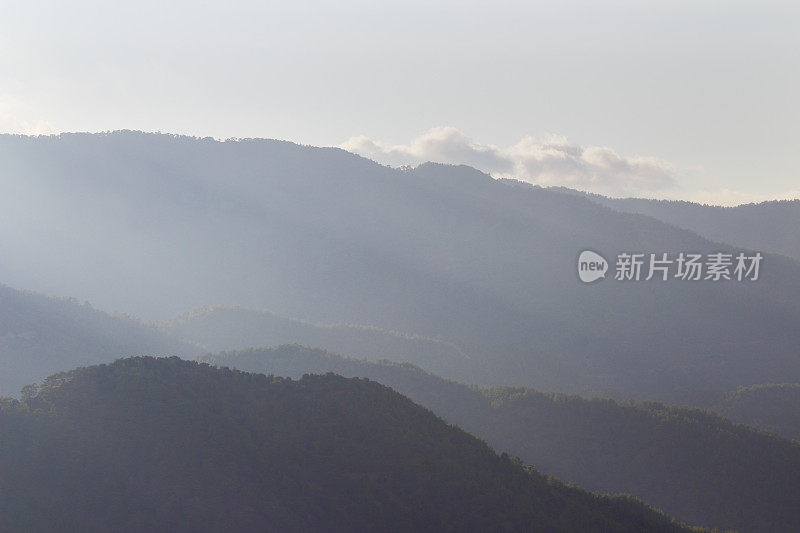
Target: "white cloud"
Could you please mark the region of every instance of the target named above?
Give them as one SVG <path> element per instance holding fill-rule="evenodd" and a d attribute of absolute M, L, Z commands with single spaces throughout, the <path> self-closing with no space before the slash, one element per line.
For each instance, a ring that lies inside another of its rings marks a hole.
<path fill-rule="evenodd" d="M 514 166 L 502 153 L 498 147 L 491 145 L 480 145 L 475 143 L 454 127 L 435 127 L 412 140 L 409 145 L 388 146 L 364 136 L 354 137 L 342 144 L 342 148 L 379 162 L 393 166 L 414 165 L 429 161 L 469 165 L 488 172 L 510 171 Z"/>
<path fill-rule="evenodd" d="M 510 177 L 544 186 L 564 186 L 614 196 L 650 195 L 677 187 L 676 171 L 669 163 L 654 157 L 622 156 L 610 148 L 593 146 L 584 147 L 568 143 L 565 138 L 550 135 L 542 141 L 527 136 L 510 147 L 502 148 L 494 145 L 477 143 L 454 127 L 435 127 L 412 140 L 409 144 L 389 146 L 363 136 L 351 138 L 339 147 L 390 166 L 415 165 L 428 161 L 469 165 L 498 177 Z"/>
<path fill-rule="evenodd" d="M 29 106 L 17 99 L 6 95 L 0 95 L 0 133 L 9 133 L 29 135 L 51 134 L 56 132 L 55 128 L 48 122 L 37 117 L 35 111 Z"/>

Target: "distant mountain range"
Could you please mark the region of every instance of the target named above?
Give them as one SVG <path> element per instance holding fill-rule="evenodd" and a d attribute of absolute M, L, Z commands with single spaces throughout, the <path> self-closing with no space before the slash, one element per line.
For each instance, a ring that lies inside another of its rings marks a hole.
<path fill-rule="evenodd" d="M 340 150 L 265 140 L 225 141 L 128 132 L 105 134 L 65 134 L 53 137 L 0 136 L 0 269 L 7 284 L 53 294 L 74 296 L 105 309 L 119 309 L 155 322 L 207 305 L 251 307 L 322 324 L 362 324 L 439 340 L 468 355 L 436 369 L 444 376 L 478 384 L 527 386 L 574 393 L 689 401 L 760 383 L 800 381 L 800 283 L 800 263 L 782 255 L 766 254 L 758 282 L 617 281 L 608 279 L 584 286 L 575 275 L 579 252 L 591 248 L 612 262 L 618 253 L 738 252 L 735 246 L 718 243 L 648 216 L 616 212 L 586 197 L 499 181 L 470 168 L 427 164 L 411 170 L 391 169 Z"/>
<path fill-rule="evenodd" d="M 0 284 L 0 396 L 18 396 L 23 386 L 40 381 L 51 374 L 87 365 L 110 362 L 119 357 L 137 355 L 175 355 L 191 358 L 199 355 L 203 350 L 132 318 L 120 315 L 112 316 L 73 299 L 49 297 L 29 291 L 22 291 Z"/>
<path fill-rule="evenodd" d="M 688 229 L 710 240 L 750 249 L 778 253 L 800 260 L 800 200 L 774 201 L 740 205 L 735 207 L 725 207 L 705 205 L 683 201 L 652 200 L 635 198 L 610 198 L 594 194 L 581 193 L 562 188 L 553 188 L 557 191 L 582 195 L 596 202 L 621 212 L 647 215 L 682 228 Z"/>
<path fill-rule="evenodd" d="M 582 531 L 689 531 L 631 498 L 598 496 L 561 484 L 492 451 L 486 444 L 441 420 L 399 394 L 374 382 L 333 376 L 307 376 L 298 381 L 220 369 L 181 360 L 138 357 L 55 375 L 17 401 L 0 400 L 0 507 L 3 531 L 37 531 L 71 529 L 85 531 Z"/>

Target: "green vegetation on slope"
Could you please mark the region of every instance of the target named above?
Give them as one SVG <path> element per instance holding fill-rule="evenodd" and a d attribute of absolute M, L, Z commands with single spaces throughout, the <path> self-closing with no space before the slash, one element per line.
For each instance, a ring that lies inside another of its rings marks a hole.
<path fill-rule="evenodd" d="M 332 371 L 347 376 L 368 377 L 393 388 L 436 413 L 444 419 L 487 441 L 493 448 L 510 452 L 546 473 L 590 489 L 611 493 L 629 493 L 687 523 L 738 529 L 742 531 L 800 531 L 800 444 L 732 423 L 710 412 L 651 403 L 623 403 L 510 388 L 476 389 L 440 378 L 408 364 L 370 363 L 298 346 L 284 346 L 272 349 L 248 350 L 206 356 L 209 361 L 245 370 L 289 376 Z"/>
<path fill-rule="evenodd" d="M 50 376 L 36 392 L 29 388 L 21 401 L 4 400 L 0 412 L 0 504 L 1 528 L 10 531 L 80 530 L 85 531 L 316 531 L 327 530 L 468 531 L 677 531 L 682 529 L 665 516 L 632 499 L 599 497 L 549 479 L 493 452 L 487 445 L 379 383 L 331 375 L 305 377 L 299 381 L 221 369 L 183 360 L 138 357 Z"/>

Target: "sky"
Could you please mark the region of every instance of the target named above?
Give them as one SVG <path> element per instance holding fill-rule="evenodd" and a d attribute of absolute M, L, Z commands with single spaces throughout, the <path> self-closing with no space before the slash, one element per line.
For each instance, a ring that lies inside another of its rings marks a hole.
<path fill-rule="evenodd" d="M 726 205 L 771 199 L 800 198 L 800 2 L 731 1 L 453 2 L 313 2 L 93 1 L 53 2 L 0 0 L 0 132 L 32 134 L 129 129 L 217 137 L 267 137 L 320 146 L 339 146 L 389 165 L 414 165 L 427 160 L 469 164 L 498 177 L 511 177 L 543 185 L 562 185 L 607 195 L 681 199 Z"/>

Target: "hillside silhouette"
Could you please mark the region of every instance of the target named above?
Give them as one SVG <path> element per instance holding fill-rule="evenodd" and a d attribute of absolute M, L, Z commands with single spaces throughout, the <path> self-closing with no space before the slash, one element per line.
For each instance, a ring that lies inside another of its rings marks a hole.
<path fill-rule="evenodd" d="M 495 453 L 485 444 L 376 382 L 334 376 L 307 376 L 298 381 L 219 369 L 175 358 L 159 359 L 138 357 L 52 376 L 18 402 L 5 400 L 0 405 L 0 508 L 3 518 L 0 528 L 7 531 L 73 529 L 84 531 L 310 531 L 352 530 L 439 531 L 680 531 L 685 529 L 633 499 L 600 497 L 560 484 Z"/>
<path fill-rule="evenodd" d="M 250 371 L 294 377 L 309 373 L 333 372 L 350 377 L 366 377 L 388 386 L 485 441 L 494 448 L 514 454 L 543 472 L 592 490 L 633 495 L 686 523 L 748 531 L 792 531 L 800 528 L 800 489 L 796 482 L 800 473 L 800 445 L 744 426 L 737 425 L 711 412 L 647 402 L 623 402 L 503 387 L 481 389 L 446 380 L 408 364 L 358 360 L 295 345 L 266 349 L 252 349 L 204 356 L 210 362 Z"/>

